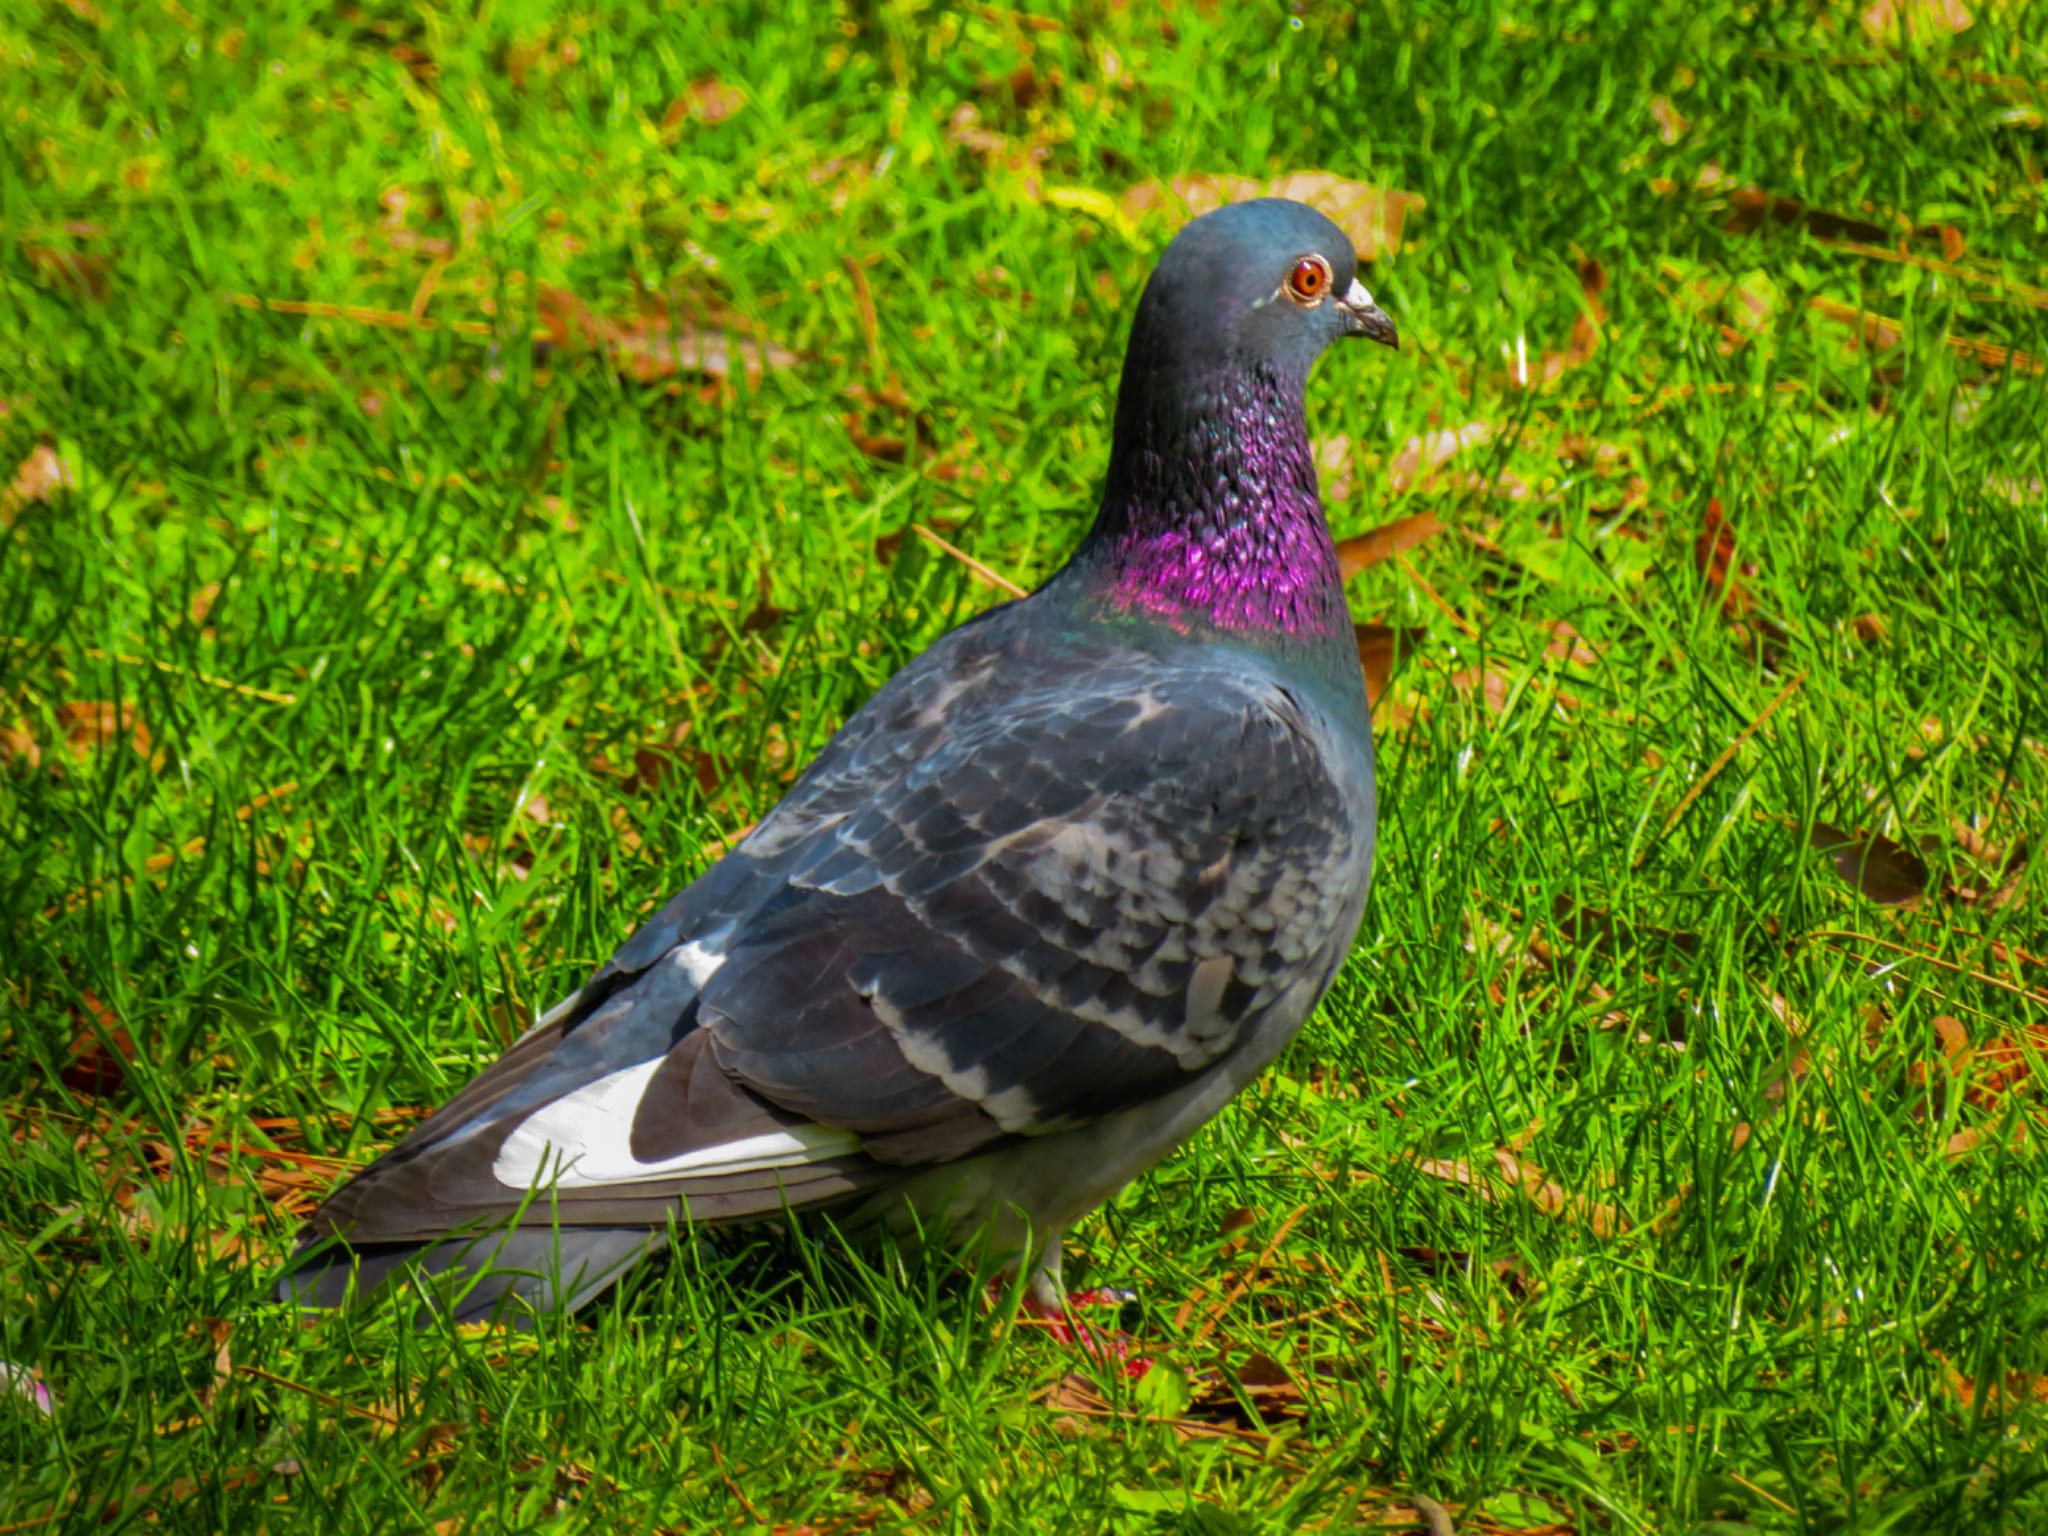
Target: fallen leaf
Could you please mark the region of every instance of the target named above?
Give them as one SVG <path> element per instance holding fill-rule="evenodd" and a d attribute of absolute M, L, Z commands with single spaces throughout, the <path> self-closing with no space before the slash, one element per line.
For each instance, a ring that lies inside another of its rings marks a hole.
<path fill-rule="evenodd" d="M 1412 1158 L 1422 1174 L 1473 1189 L 1485 1201 L 1492 1202 L 1501 1183 L 1517 1191 L 1544 1213 L 1584 1224 L 1596 1237 L 1607 1237 L 1628 1231 L 1630 1224 L 1617 1207 L 1569 1193 L 1540 1167 L 1503 1147 L 1493 1150 L 1490 1165 L 1477 1169 L 1465 1159 Z"/>
<path fill-rule="evenodd" d="M 684 122 L 692 120 L 706 126 L 714 126 L 730 119 L 745 106 L 746 97 L 740 89 L 710 76 L 694 82 L 669 105 L 661 121 L 661 131 L 665 141 L 671 139 Z"/>
<path fill-rule="evenodd" d="M 1192 218 L 1225 205 L 1265 197 L 1285 198 L 1308 204 L 1332 220 L 1351 239 L 1359 262 L 1369 262 L 1399 251 L 1405 218 L 1427 206 L 1423 196 L 1402 190 L 1381 188 L 1320 171 L 1302 171 L 1267 179 L 1225 174 L 1189 174 L 1163 184 L 1156 181 L 1137 184 L 1121 196 L 1120 211 L 1134 223 L 1159 210 L 1171 213 L 1177 218 Z"/>
<path fill-rule="evenodd" d="M 1879 833 L 1851 834 L 1824 822 L 1815 822 L 1808 837 L 1811 846 L 1827 854 L 1839 877 L 1878 905 L 1901 905 L 1919 901 L 1925 895 L 1930 871 L 1918 853 Z"/>
<path fill-rule="evenodd" d="M 1660 95 L 1652 98 L 1650 105 L 1650 114 L 1657 127 L 1660 141 L 1668 146 L 1677 144 L 1689 131 L 1690 123 L 1676 108 L 1668 97 Z"/>
<path fill-rule="evenodd" d="M 1862 344 L 1876 350 L 1887 350 L 1899 346 L 1908 332 L 1903 322 L 1860 309 L 1853 305 L 1821 295 L 1807 299 L 1807 308 L 1827 320 L 1854 328 Z M 2041 361 L 2029 354 L 1973 338 L 1949 334 L 1943 337 L 1944 344 L 1959 355 L 1993 369 L 2009 369 L 2016 372 L 2039 373 L 2044 371 Z"/>
<path fill-rule="evenodd" d="M 134 751 L 147 757 L 153 739 L 148 727 L 139 720 L 134 702 L 74 701 L 61 705 L 57 711 L 57 722 L 74 754 L 82 759 L 98 748 L 115 742 L 125 734 Z"/>
<path fill-rule="evenodd" d="M 1739 618 L 1750 610 L 1751 603 L 1740 576 L 1754 573 L 1754 567 L 1736 565 L 1737 542 L 1733 522 L 1724 511 L 1720 497 L 1710 497 L 1703 513 L 1701 530 L 1695 541 L 1695 563 L 1709 588 L 1719 596 L 1723 613 Z"/>
<path fill-rule="evenodd" d="M 2037 1375 L 2015 1369 L 1988 1378 L 1983 1385 L 1982 1411 L 1988 1415 L 2001 1415 L 2031 1406 L 2048 1404 L 2048 1375 Z M 1979 1372 L 1961 1370 L 1939 1351 L 1930 1350 L 1933 1359 L 1941 1366 L 1944 1385 L 1965 1410 L 1973 1411 L 1979 1408 Z"/>
<path fill-rule="evenodd" d="M 24 253 L 43 285 L 78 298 L 97 302 L 105 300 L 110 294 L 109 263 L 105 256 L 95 253 L 30 244 L 23 247 Z"/>
<path fill-rule="evenodd" d="M 1442 525 L 1435 513 L 1421 512 L 1404 517 L 1343 541 L 1336 548 L 1341 576 L 1347 580 L 1371 566 L 1418 547 L 1441 531 Z"/>
<path fill-rule="evenodd" d="M 25 507 L 50 500 L 58 492 L 71 486 L 70 476 L 55 448 L 47 443 L 40 443 L 30 451 L 19 466 L 11 482 L 0 494 L 0 527 L 4 527 Z"/>
<path fill-rule="evenodd" d="M 1474 421 L 1454 429 L 1436 429 L 1410 437 L 1389 463 L 1387 475 L 1389 489 L 1397 494 L 1413 489 L 1431 489 L 1436 483 L 1435 472 L 1464 450 L 1485 444 L 1493 439 L 1496 429 L 1487 421 Z"/>
<path fill-rule="evenodd" d="M 1577 266 L 1584 304 L 1574 318 L 1569 338 L 1564 349 L 1543 353 L 1533 376 L 1526 374 L 1514 381 L 1523 388 L 1553 383 L 1565 373 L 1588 362 L 1597 351 L 1606 314 L 1601 298 L 1607 285 L 1607 277 L 1599 262 L 1585 257 Z"/>
<path fill-rule="evenodd" d="M 676 318 L 661 299 L 651 297 L 632 321 L 618 321 L 598 313 L 563 287 L 547 286 L 539 289 L 536 306 L 543 333 L 535 348 L 543 357 L 552 351 L 601 353 L 626 377 L 640 384 L 654 384 L 686 373 L 719 381 L 729 378 L 737 365 L 750 383 L 757 383 L 766 371 L 789 368 L 799 361 L 798 355 L 778 345 L 739 335 L 727 324 Z"/>
<path fill-rule="evenodd" d="M 1360 623 L 1354 625 L 1356 643 L 1365 679 L 1369 707 L 1376 712 L 1386 693 L 1394 671 L 1401 662 L 1419 648 L 1427 633 L 1424 629 Z"/>
<path fill-rule="evenodd" d="M 132 1038 L 111 1011 L 90 989 L 84 990 L 72 1012 L 78 1026 L 59 1076 L 66 1087 L 81 1098 L 111 1098 L 119 1095 L 125 1085 L 128 1067 L 137 1053 Z"/>
<path fill-rule="evenodd" d="M 1861 12 L 1859 20 L 1865 34 L 1875 41 L 1889 43 L 1904 39 L 1911 43 L 1923 44 L 1962 32 L 1973 25 L 1974 17 L 1961 0 L 1875 0 Z"/>
<path fill-rule="evenodd" d="M 1752 186 L 1742 186 L 1727 194 L 1729 212 L 1721 227 L 1731 234 L 1746 234 L 1766 225 L 1801 226 L 1821 240 L 1850 240 L 1868 243 L 1879 243 L 1916 233 L 1914 224 L 1902 217 L 1886 223 L 1812 207 L 1793 198 L 1771 193 Z"/>
<path fill-rule="evenodd" d="M 31 771 L 40 766 L 42 759 L 41 746 L 25 720 L 18 719 L 12 725 L 0 726 L 0 761 L 21 763 Z"/>

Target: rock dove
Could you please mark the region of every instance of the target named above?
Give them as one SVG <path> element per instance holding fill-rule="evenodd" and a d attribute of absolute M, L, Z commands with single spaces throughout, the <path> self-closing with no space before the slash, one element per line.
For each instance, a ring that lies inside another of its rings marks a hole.
<path fill-rule="evenodd" d="M 842 727 L 776 808 L 465 1090 L 328 1198 L 311 1220 L 280 1289 L 303 1305 L 334 1305 L 409 1270 L 454 1274 L 453 1316 L 484 1318 L 515 1297 L 532 1308 L 580 1306 L 685 1223 L 717 1228 L 824 1210 L 837 1228 L 985 1238 L 1025 1273 L 1027 1306 L 1060 1315 L 1062 1232 L 1184 1141 L 1276 1057 L 1330 986 L 1361 921 L 1374 845 L 1375 795 L 1366 693 L 1306 429 L 1304 388 L 1317 357 L 1340 336 L 1397 344 L 1340 228 L 1304 205 L 1272 199 L 1230 205 L 1190 222 L 1167 247 L 1142 295 L 1128 344 L 1105 486 L 1091 532 L 1037 592 L 964 623 L 903 669 Z"/>

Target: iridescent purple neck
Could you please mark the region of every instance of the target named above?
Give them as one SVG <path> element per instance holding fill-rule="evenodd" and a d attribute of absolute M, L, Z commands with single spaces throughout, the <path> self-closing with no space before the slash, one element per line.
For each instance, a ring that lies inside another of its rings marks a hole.
<path fill-rule="evenodd" d="M 1198 625 L 1254 639 L 1269 637 L 1313 644 L 1350 631 L 1336 555 L 1321 507 L 1303 406 L 1303 381 L 1262 369 L 1237 369 L 1198 388 L 1146 389 L 1151 380 L 1126 378 L 1108 480 L 1095 528 L 1077 558 L 1090 588 L 1116 608 L 1191 628 Z"/>

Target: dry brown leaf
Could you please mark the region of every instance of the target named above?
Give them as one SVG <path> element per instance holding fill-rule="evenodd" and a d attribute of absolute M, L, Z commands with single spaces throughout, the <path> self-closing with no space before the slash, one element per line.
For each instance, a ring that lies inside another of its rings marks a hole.
<path fill-rule="evenodd" d="M 127 1070 L 136 1053 L 133 1040 L 109 1007 L 87 988 L 71 1011 L 78 1026 L 59 1077 L 80 1098 L 104 1098 L 117 1096 L 125 1085 Z"/>
<path fill-rule="evenodd" d="M 2048 1375 L 2033 1375 L 2021 1370 L 2011 1370 L 1985 1383 L 1982 1408 L 1987 1415 L 2001 1415 L 2027 1407 L 2048 1404 Z M 1974 1373 L 1960 1369 L 1940 1351 L 1931 1350 L 1930 1354 L 1942 1367 L 1944 1385 L 1965 1410 L 1975 1410 L 1978 1405 L 1978 1382 Z"/>
<path fill-rule="evenodd" d="M 150 730 L 138 717 L 133 701 L 75 701 L 62 704 L 57 711 L 57 721 L 73 754 L 82 758 L 97 748 L 113 743 L 124 736 L 138 754 L 148 757 L 152 741 Z"/>
<path fill-rule="evenodd" d="M 1427 633 L 1423 629 L 1360 623 L 1354 625 L 1356 642 L 1365 679 L 1369 706 L 1377 714 L 1395 669 L 1403 659 L 1419 648 Z"/>
<path fill-rule="evenodd" d="M 26 721 L 18 718 L 12 725 L 0 726 L 0 762 L 21 762 L 29 771 L 39 767 L 42 760 L 41 746 Z"/>
<path fill-rule="evenodd" d="M 1925 895 L 1930 870 L 1918 853 L 1879 833 L 1849 833 L 1823 822 L 1815 822 L 1809 835 L 1810 845 L 1827 854 L 1838 876 L 1869 900 L 1880 905 L 1903 905 L 1917 903 Z"/>
<path fill-rule="evenodd" d="M 1574 319 L 1569 339 L 1564 349 L 1543 353 L 1533 376 L 1525 373 L 1513 382 L 1524 388 L 1553 383 L 1564 374 L 1588 362 L 1597 351 L 1606 315 L 1601 298 L 1609 281 L 1601 265 L 1591 258 L 1584 258 L 1577 264 L 1584 304 Z"/>
<path fill-rule="evenodd" d="M 1313 207 L 1337 224 L 1352 241 L 1358 260 L 1366 263 L 1399 251 L 1405 218 L 1427 206 L 1422 195 L 1396 189 L 1384 189 L 1321 171 L 1302 171 L 1267 179 L 1225 174 L 1192 174 L 1174 178 L 1170 183 L 1144 182 L 1129 189 L 1120 200 L 1121 212 L 1134 223 L 1161 209 L 1179 218 L 1191 218 L 1229 204 L 1265 197 L 1287 198 Z"/>
<path fill-rule="evenodd" d="M 1489 1204 L 1496 1199 L 1497 1180 L 1520 1193 L 1545 1214 L 1584 1224 L 1596 1237 L 1609 1237 L 1629 1230 L 1628 1219 L 1612 1205 L 1569 1193 L 1536 1164 L 1503 1147 L 1494 1149 L 1490 1164 L 1477 1169 L 1464 1159 L 1414 1159 L 1419 1170 L 1428 1176 L 1470 1188 Z"/>
<path fill-rule="evenodd" d="M 1859 18 L 1862 29 L 1872 40 L 1884 43 L 1899 42 L 1902 36 L 1909 42 L 1922 44 L 1960 33 L 1973 25 L 1974 19 L 1968 8 L 1959 0 L 1874 0 L 1861 13 Z"/>
<path fill-rule="evenodd" d="M 1736 619 L 1748 613 L 1752 605 L 1741 577 L 1755 574 L 1754 565 L 1737 565 L 1737 542 L 1733 522 L 1725 512 L 1720 497 L 1710 497 L 1703 513 L 1701 530 L 1695 541 L 1695 563 L 1706 583 L 1720 598 L 1723 612 Z"/>
<path fill-rule="evenodd" d="M 1882 351 L 1899 346 L 1908 331 L 1903 322 L 1862 310 L 1853 305 L 1817 294 L 1807 300 L 1807 308 L 1825 319 L 1854 329 L 1863 345 Z M 1988 368 L 2038 374 L 2044 371 L 2042 362 L 2030 354 L 1973 338 L 1950 334 L 1942 339 L 1951 350 Z"/>
<path fill-rule="evenodd" d="M 97 302 L 106 300 L 110 292 L 109 263 L 104 256 L 74 249 L 60 249 L 31 244 L 23 247 L 24 253 L 43 285 L 78 298 Z"/>
<path fill-rule="evenodd" d="M 0 527 L 6 527 L 24 507 L 46 501 L 71 485 L 69 474 L 55 448 L 46 442 L 33 448 L 18 467 L 12 481 L 0 494 Z"/>
<path fill-rule="evenodd" d="M 1689 131 L 1690 123 L 1676 108 L 1668 97 L 1660 95 L 1652 98 L 1650 108 L 1652 120 L 1656 124 L 1661 142 L 1668 146 L 1677 144 Z"/>
<path fill-rule="evenodd" d="M 1324 485 L 1325 507 L 1339 506 L 1349 501 L 1353 488 L 1353 442 L 1346 434 L 1335 434 L 1312 440 L 1311 453 Z"/>
<path fill-rule="evenodd" d="M 738 88 L 708 76 L 693 83 L 669 105 L 660 124 L 664 140 L 671 139 L 687 119 L 708 126 L 714 126 L 731 118 L 745 106 L 745 94 Z"/>
<path fill-rule="evenodd" d="M 640 384 L 652 384 L 687 374 L 715 380 L 727 380 L 738 367 L 750 383 L 757 383 L 767 370 L 789 368 L 799 361 L 798 355 L 774 343 L 754 340 L 717 321 L 702 323 L 673 315 L 664 301 L 650 295 L 638 316 L 624 322 L 599 314 L 565 288 L 544 286 L 537 293 L 537 310 L 544 337 L 535 345 L 538 351 L 597 352 L 605 355 L 622 374 Z"/>
<path fill-rule="evenodd" d="M 1390 490 L 1397 494 L 1414 489 L 1433 489 L 1437 483 L 1436 472 L 1464 450 L 1490 442 L 1495 434 L 1495 427 L 1487 421 L 1474 421 L 1454 429 L 1436 429 L 1410 437 L 1389 463 L 1387 479 Z"/>
<path fill-rule="evenodd" d="M 1792 198 L 1746 185 L 1727 193 L 1729 212 L 1721 227 L 1729 233 L 1746 234 L 1767 224 L 1783 226 L 1799 225 L 1823 241 L 1846 240 L 1877 244 L 1917 233 L 1910 221 L 1898 217 L 1887 223 L 1812 207 Z"/>
<path fill-rule="evenodd" d="M 1596 663 L 1600 660 L 1599 654 L 1567 620 L 1556 620 L 1549 627 L 1550 638 L 1544 649 L 1545 656 L 1556 661 L 1584 666 Z"/>
<path fill-rule="evenodd" d="M 1336 549 L 1341 575 L 1346 581 L 1371 566 L 1418 547 L 1441 531 L 1443 526 L 1435 513 L 1422 511 L 1399 519 L 1340 542 Z"/>

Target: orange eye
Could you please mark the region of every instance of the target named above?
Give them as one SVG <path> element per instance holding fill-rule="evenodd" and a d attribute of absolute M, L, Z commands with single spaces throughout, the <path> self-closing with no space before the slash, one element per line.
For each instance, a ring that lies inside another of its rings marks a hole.
<path fill-rule="evenodd" d="M 1309 255 L 1301 258 L 1294 266 L 1286 282 L 1290 295 L 1300 302 L 1313 303 L 1320 300 L 1328 291 L 1332 282 L 1332 274 L 1328 263 L 1319 255 Z"/>

